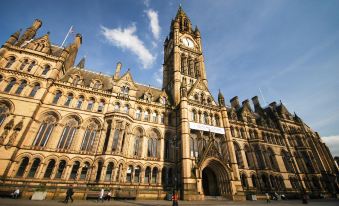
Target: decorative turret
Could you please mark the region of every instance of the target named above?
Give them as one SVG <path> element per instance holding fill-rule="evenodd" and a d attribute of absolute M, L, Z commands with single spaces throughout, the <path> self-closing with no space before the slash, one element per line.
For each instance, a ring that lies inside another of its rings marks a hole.
<path fill-rule="evenodd" d="M 225 106 L 225 102 L 224 97 L 219 88 L 218 98 L 219 106 Z"/>
<path fill-rule="evenodd" d="M 82 69 L 85 68 L 85 57 L 83 57 L 79 62 L 77 65 L 77 67 Z"/>
<path fill-rule="evenodd" d="M 76 34 L 75 38 L 72 44 L 71 44 L 65 49 L 69 49 L 69 55 L 66 61 L 65 60 L 65 65 L 64 67 L 66 72 L 70 67 L 72 67 L 73 66 L 79 49 L 82 43 L 82 37 L 80 33 Z"/>
<path fill-rule="evenodd" d="M 198 38 L 200 38 L 200 32 L 197 26 L 196 25 L 194 32 L 195 36 Z"/>
<path fill-rule="evenodd" d="M 34 38 L 38 30 L 41 26 L 42 25 L 42 21 L 38 19 L 36 19 L 33 23 L 31 27 L 27 28 L 23 35 L 21 36 L 16 45 L 19 46 L 21 45 L 26 41 L 30 40 Z"/>
<path fill-rule="evenodd" d="M 254 106 L 255 112 L 257 112 L 262 109 L 259 101 L 258 96 L 254 96 L 253 98 L 252 96 L 252 101 Z"/>
<path fill-rule="evenodd" d="M 114 74 L 113 79 L 116 80 L 120 78 L 120 74 L 122 65 L 121 62 L 118 62 L 116 66 L 116 69 Z"/>
<path fill-rule="evenodd" d="M 7 39 L 6 44 L 14 45 L 14 44 L 19 38 L 21 31 L 21 29 L 19 30 L 10 36 L 8 40 Z"/>
<path fill-rule="evenodd" d="M 234 96 L 236 97 L 233 97 L 230 101 L 232 107 L 236 109 L 239 109 L 240 108 L 240 104 L 239 101 L 238 96 Z"/>

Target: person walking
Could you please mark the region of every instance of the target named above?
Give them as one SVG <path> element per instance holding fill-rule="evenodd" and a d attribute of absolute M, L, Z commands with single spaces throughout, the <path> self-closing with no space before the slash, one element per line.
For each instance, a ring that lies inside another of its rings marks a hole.
<path fill-rule="evenodd" d="M 100 199 L 103 203 L 104 199 L 104 189 L 101 189 L 98 197 L 98 203 L 99 201 Z"/>
<path fill-rule="evenodd" d="M 265 193 L 267 202 L 267 204 L 270 203 L 270 197 L 268 193 Z"/>
<path fill-rule="evenodd" d="M 12 193 L 12 197 L 13 199 L 17 199 L 20 194 L 20 191 L 17 187 L 16 190 Z"/>
<path fill-rule="evenodd" d="M 70 186 L 67 190 L 66 195 L 66 199 L 65 197 L 64 203 L 66 203 L 67 204 L 70 198 L 72 203 L 73 202 L 73 198 L 72 197 L 74 193 L 72 186 L 71 184 Z"/>
<path fill-rule="evenodd" d="M 112 196 L 112 194 L 110 190 L 109 193 L 108 191 L 106 198 L 107 196 L 107 201 L 110 201 Z"/>

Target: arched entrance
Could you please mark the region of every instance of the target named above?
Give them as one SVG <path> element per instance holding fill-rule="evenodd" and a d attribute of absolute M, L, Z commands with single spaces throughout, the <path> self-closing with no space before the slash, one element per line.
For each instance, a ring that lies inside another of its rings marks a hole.
<path fill-rule="evenodd" d="M 210 158 L 206 160 L 205 160 L 203 164 L 201 166 L 202 170 L 201 171 L 201 176 L 202 180 L 201 183 L 202 191 L 205 196 L 221 196 L 228 197 L 230 194 L 229 168 L 220 161 L 219 159 L 215 158 Z"/>
<path fill-rule="evenodd" d="M 206 167 L 202 172 L 202 183 L 204 195 L 209 196 L 219 196 L 219 190 L 215 173 L 214 174 L 213 170 L 208 167 Z"/>

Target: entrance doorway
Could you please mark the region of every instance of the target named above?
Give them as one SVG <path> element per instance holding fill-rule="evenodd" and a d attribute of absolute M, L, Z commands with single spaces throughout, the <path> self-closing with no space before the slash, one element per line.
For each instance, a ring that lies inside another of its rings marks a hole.
<path fill-rule="evenodd" d="M 202 184 L 205 197 L 206 196 L 218 196 L 220 195 L 218 186 L 217 181 L 217 177 L 213 170 L 209 167 L 207 167 L 203 169 L 202 174 Z"/>

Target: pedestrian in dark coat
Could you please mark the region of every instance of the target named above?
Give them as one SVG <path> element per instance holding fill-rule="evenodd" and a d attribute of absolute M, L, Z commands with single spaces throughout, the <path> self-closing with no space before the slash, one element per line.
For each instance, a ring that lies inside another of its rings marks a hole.
<path fill-rule="evenodd" d="M 72 203 L 73 202 L 73 198 L 72 197 L 74 193 L 72 186 L 70 186 L 67 190 L 66 195 L 66 199 L 65 197 L 64 203 L 66 203 L 67 204 L 70 198 Z"/>

